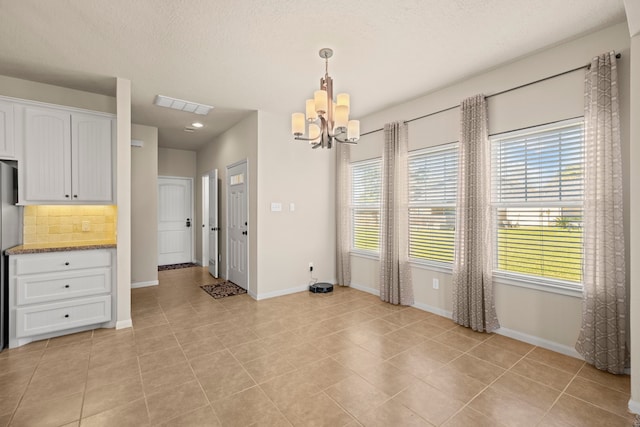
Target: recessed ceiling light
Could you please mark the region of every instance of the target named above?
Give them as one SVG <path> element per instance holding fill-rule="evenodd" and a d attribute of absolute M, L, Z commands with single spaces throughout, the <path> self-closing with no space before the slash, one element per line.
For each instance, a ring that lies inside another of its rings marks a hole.
<path fill-rule="evenodd" d="M 178 110 L 203 115 L 207 115 L 210 110 L 214 108 L 214 107 L 189 101 L 177 99 L 160 95 L 157 95 L 154 100 L 154 104 L 158 106 L 175 109 Z"/>
<path fill-rule="evenodd" d="M 204 124 L 200 122 L 194 122 L 190 125 L 193 126 L 195 128 L 200 128 L 204 127 Z"/>

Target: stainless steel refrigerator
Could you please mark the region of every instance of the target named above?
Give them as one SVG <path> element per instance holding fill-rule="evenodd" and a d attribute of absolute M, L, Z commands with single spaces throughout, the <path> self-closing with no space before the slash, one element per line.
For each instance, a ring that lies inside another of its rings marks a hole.
<path fill-rule="evenodd" d="M 8 297 L 9 293 L 8 268 L 8 257 L 3 254 L 5 250 L 22 243 L 22 208 L 17 206 L 17 166 L 15 162 L 4 161 L 0 161 L 0 248 L 2 253 L 0 267 L 1 288 L 0 297 L 0 352 L 8 345 Z"/>

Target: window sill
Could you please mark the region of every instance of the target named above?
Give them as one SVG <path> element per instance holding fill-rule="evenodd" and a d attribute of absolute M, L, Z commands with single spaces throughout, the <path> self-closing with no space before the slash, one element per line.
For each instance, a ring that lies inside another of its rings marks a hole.
<path fill-rule="evenodd" d="M 583 298 L 583 293 L 582 289 L 572 288 L 558 281 L 540 279 L 538 280 L 513 274 L 501 272 L 494 272 L 493 277 L 494 283 L 525 288 L 532 289 L 544 292 L 559 294 L 576 298 Z"/>
<path fill-rule="evenodd" d="M 360 258 L 375 260 L 375 261 L 379 261 L 380 258 L 378 253 L 359 250 L 351 250 L 349 255 L 354 256 Z"/>
<path fill-rule="evenodd" d="M 452 263 L 448 263 L 440 262 L 419 260 L 414 258 L 410 259 L 410 265 L 415 268 L 426 270 L 439 272 L 452 274 L 453 268 Z"/>

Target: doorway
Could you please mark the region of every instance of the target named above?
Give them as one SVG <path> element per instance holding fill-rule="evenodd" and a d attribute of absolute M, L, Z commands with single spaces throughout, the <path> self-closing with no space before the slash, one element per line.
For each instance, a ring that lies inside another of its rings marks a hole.
<path fill-rule="evenodd" d="M 215 169 L 202 175 L 202 216 L 203 220 L 202 239 L 202 265 L 207 266 L 210 274 L 215 278 L 219 278 L 219 264 L 220 260 L 219 247 L 219 218 L 218 214 L 219 204 L 218 177 L 218 170 Z"/>
<path fill-rule="evenodd" d="M 186 263 L 192 262 L 192 247 L 193 237 L 192 224 L 193 220 L 192 191 L 192 178 L 172 177 L 158 177 L 158 265 L 164 265 Z"/>
<path fill-rule="evenodd" d="M 243 161 L 227 166 L 226 184 L 227 196 L 227 223 L 226 227 L 227 255 L 227 279 L 246 290 L 248 282 L 248 241 L 249 237 L 248 216 L 248 196 L 247 159 Z"/>

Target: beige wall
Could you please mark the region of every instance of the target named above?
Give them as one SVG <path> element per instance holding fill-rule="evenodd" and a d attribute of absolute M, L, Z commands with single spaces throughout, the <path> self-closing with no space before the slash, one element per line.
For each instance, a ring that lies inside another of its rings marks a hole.
<path fill-rule="evenodd" d="M 636 413 L 640 413 L 640 224 L 638 220 L 640 216 L 640 168 L 636 165 L 640 164 L 640 114 L 640 35 L 635 35 L 631 41 L 631 97 L 630 113 L 635 118 L 631 123 L 630 133 L 631 137 L 630 162 L 635 166 L 631 170 L 630 180 L 631 192 L 631 201 L 630 205 L 631 217 L 635 219 L 631 224 L 630 238 L 631 244 L 631 275 L 630 279 L 631 297 L 630 305 L 631 319 L 631 337 L 636 338 L 631 340 L 631 397 L 630 408 Z"/>
<path fill-rule="evenodd" d="M 195 151 L 184 150 L 165 148 L 158 148 L 158 175 L 161 176 L 187 177 L 195 179 L 197 164 Z"/>
<path fill-rule="evenodd" d="M 92 93 L 46 84 L 35 82 L 4 76 L 0 76 L 0 94 L 6 96 L 48 103 L 109 113 L 116 113 L 116 101 L 115 97 Z"/>
<path fill-rule="evenodd" d="M 311 149 L 308 143 L 294 140 L 290 132 L 290 115 L 259 111 L 258 125 L 259 131 L 258 156 L 258 298 L 265 298 L 307 289 L 310 279 L 308 263 L 314 262 L 314 276 L 321 281 L 335 283 L 335 210 L 334 206 L 335 172 L 335 150 Z M 272 212 L 270 206 L 273 202 L 282 204 L 282 212 Z M 289 209 L 292 202 L 295 210 Z"/>
<path fill-rule="evenodd" d="M 257 245 L 258 239 L 254 232 L 258 227 L 257 213 L 258 175 L 258 114 L 256 111 L 198 151 L 197 156 L 196 203 L 196 259 L 202 262 L 202 187 L 201 176 L 217 168 L 220 185 L 219 204 L 219 225 L 221 229 L 219 236 L 219 248 L 222 258 L 219 272 L 221 277 L 226 277 L 226 167 L 237 162 L 247 159 L 249 180 L 248 186 L 249 212 L 249 256 L 250 260 L 249 269 L 249 291 L 254 297 L 257 289 Z"/>
<path fill-rule="evenodd" d="M 395 120 L 406 120 L 456 105 L 463 99 L 478 93 L 492 94 L 587 64 L 593 56 L 611 50 L 622 53 L 623 57 L 619 60 L 621 116 L 625 183 L 629 176 L 629 37 L 625 24 L 620 24 L 538 53 L 479 75 L 438 91 L 361 119 L 362 133 L 380 128 L 387 122 Z M 570 354 L 576 354 L 573 348 L 579 331 L 581 315 L 581 299 L 579 295 L 565 295 L 500 283 L 495 285 L 495 296 L 502 333 Z M 490 134 L 583 115 L 583 70 L 489 99 L 489 122 Z M 412 269 L 417 306 L 444 314 L 451 312 L 451 271 L 416 266 Z M 459 109 L 409 123 L 409 144 L 411 150 L 458 140 L 459 128 Z M 376 260 L 352 256 L 352 284 L 377 291 L 379 285 L 377 275 L 378 264 Z M 381 156 L 383 135 L 379 132 L 364 137 L 352 150 L 352 160 L 359 160 Z M 431 285 L 434 278 L 440 279 L 440 290 L 434 290 Z M 625 211 L 625 227 L 629 229 L 629 211 Z M 629 187 L 624 187 L 625 202 L 629 202 Z"/>
<path fill-rule="evenodd" d="M 131 276 L 132 286 L 158 284 L 157 261 L 157 247 L 158 243 L 157 224 L 158 188 L 157 184 L 158 170 L 158 129 L 154 127 L 132 124 L 132 139 L 143 141 L 143 147 L 131 147 L 131 186 L 132 234 L 131 238 L 132 250 L 132 265 Z"/>

